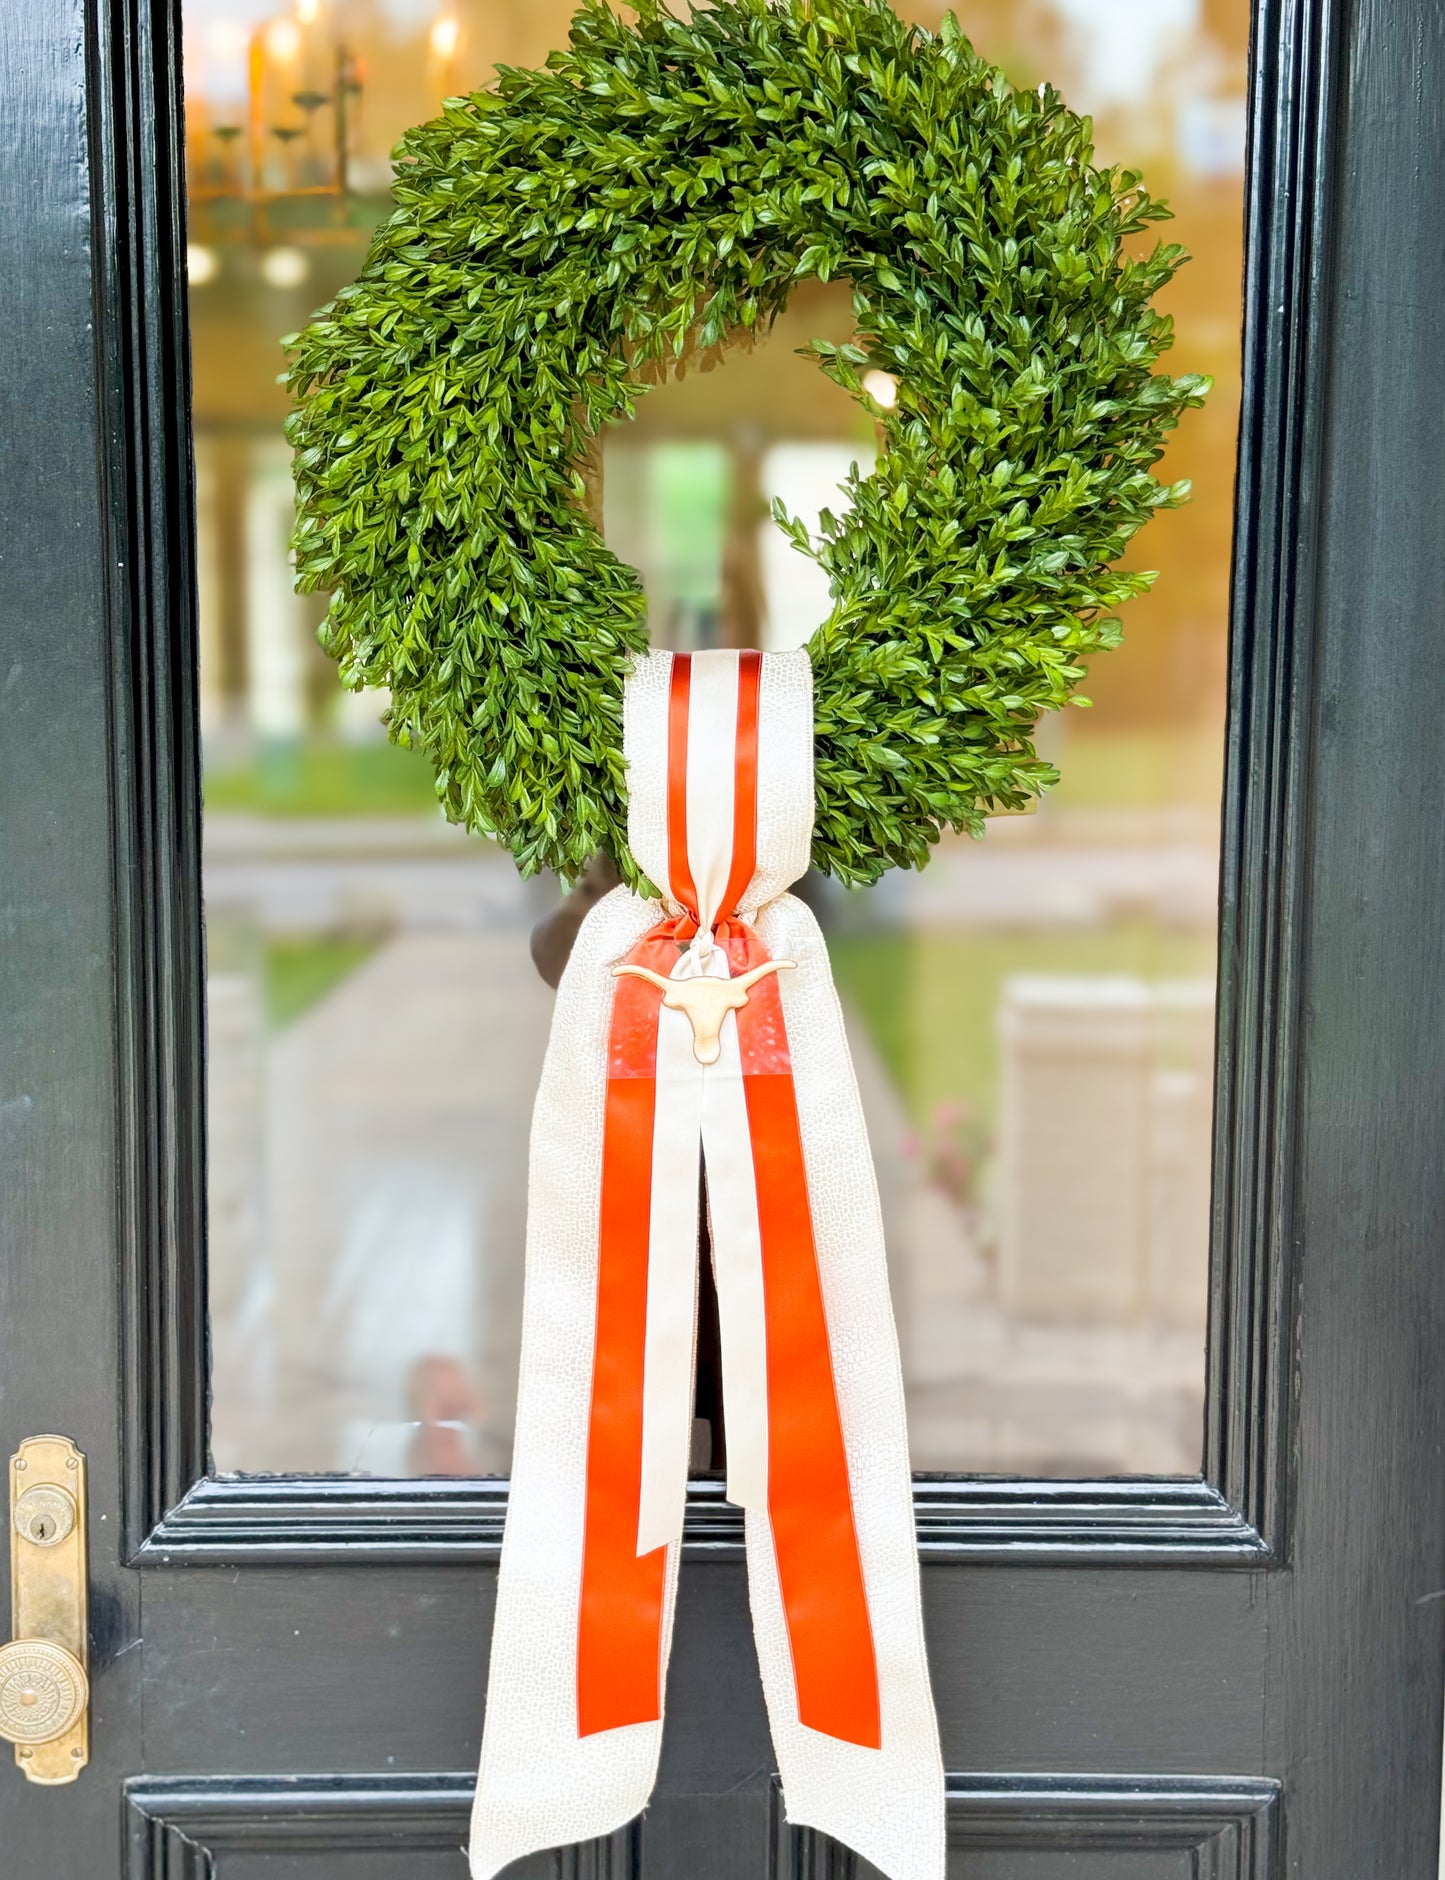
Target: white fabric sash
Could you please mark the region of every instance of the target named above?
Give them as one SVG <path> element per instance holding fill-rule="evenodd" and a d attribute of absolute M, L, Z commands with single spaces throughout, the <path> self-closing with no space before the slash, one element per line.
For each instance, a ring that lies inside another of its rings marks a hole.
<path fill-rule="evenodd" d="M 811 676 L 805 655 L 696 654 L 685 665 L 664 652 L 639 660 L 624 702 L 632 853 L 667 901 L 613 891 L 587 916 L 562 982 L 533 1123 L 522 1361 L 513 1477 L 499 1583 L 470 1863 L 477 1880 L 538 1849 L 609 1834 L 645 1807 L 656 1776 L 692 1422 L 700 1154 L 705 1160 L 721 1337 L 730 1499 L 743 1506 L 755 1640 L 788 1816 L 848 1843 L 892 1880 L 944 1880 L 943 1775 L 924 1650 L 903 1399 L 877 1196 L 858 1094 L 822 937 L 807 907 L 784 891 L 807 867 L 812 825 Z M 837 1424 L 844 1516 L 876 1679 L 876 1733 L 848 1724 L 852 1695 L 829 1670 L 827 1636 L 800 1630 L 799 1561 L 794 1432 L 803 1428 L 768 1340 L 788 1334 L 779 1261 L 820 1295 L 825 1374 L 818 1409 Z M 658 1614 L 652 1655 L 618 1656 L 616 1695 L 607 1681 L 609 1573 L 651 1587 Z M 669 981 L 746 979 L 746 1007 L 723 1016 L 715 1062 L 701 1063 L 688 1013 L 662 1002 Z M 616 1450 L 614 1384 L 626 1346 L 614 1302 L 633 1295 L 642 1303 L 635 1446 Z M 781 1146 L 762 1117 L 796 1118 L 802 1234 L 778 1235 Z M 631 1456 L 624 1543 L 608 1509 L 625 1476 Z M 620 1192 L 621 1171 L 641 1169 L 645 1193 Z"/>

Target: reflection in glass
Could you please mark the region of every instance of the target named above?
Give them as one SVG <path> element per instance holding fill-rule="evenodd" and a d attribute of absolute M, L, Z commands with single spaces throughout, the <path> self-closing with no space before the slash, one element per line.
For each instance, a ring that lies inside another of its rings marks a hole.
<path fill-rule="evenodd" d="M 542 0 L 184 0 L 209 984 L 210 1250 L 215 1455 L 219 1469 L 462 1475 L 507 1469 L 519 1332 L 528 1120 L 552 1003 L 528 956 L 529 927 L 556 902 L 556 886 L 519 883 L 508 856 L 443 824 L 423 761 L 384 742 L 383 698 L 345 694 L 314 639 L 324 602 L 293 594 L 287 539 L 292 515 L 280 341 L 359 270 L 371 229 L 388 213 L 389 152 L 402 130 L 503 63 L 536 64 L 564 37 L 570 7 Z M 995 820 L 982 843 L 946 837 L 928 869 L 859 894 L 806 885 L 828 929 L 878 1160 L 917 1467 L 1054 1474 L 1193 1471 L 1199 1465 L 1206 1282 L 1218 809 L 1237 356 L 1246 0 L 972 0 L 958 9 L 965 29 L 1023 85 L 1048 76 L 1097 120 L 1101 158 L 1140 164 L 1177 210 L 1176 236 L 1198 256 L 1169 291 L 1180 369 L 1212 371 L 1220 383 L 1206 411 L 1189 418 L 1162 474 L 1194 476 L 1196 502 L 1153 525 L 1138 547 L 1160 583 L 1125 614 L 1126 644 L 1089 675 L 1093 711 L 1068 711 L 1040 729 L 1064 780 L 1035 815 Z M 656 388 L 601 453 L 601 519 L 612 547 L 642 571 L 657 644 L 798 646 L 828 610 L 826 584 L 768 520 L 772 501 L 811 519 L 878 445 L 873 421 L 795 352 L 808 338 L 850 336 L 847 287 L 804 284 L 763 342 Z"/>

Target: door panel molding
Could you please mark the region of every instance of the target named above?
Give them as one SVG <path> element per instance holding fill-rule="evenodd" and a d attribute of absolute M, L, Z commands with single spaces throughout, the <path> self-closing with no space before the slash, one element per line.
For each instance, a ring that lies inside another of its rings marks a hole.
<path fill-rule="evenodd" d="M 388 1852 L 402 1858 L 464 1847 L 475 1779 L 468 1774 L 141 1779 L 126 1784 L 126 1880 L 225 1880 L 225 1854 Z M 1274 1782 L 1230 1777 L 977 1775 L 953 1774 L 946 1781 L 949 1849 L 1059 1853 L 1187 1853 L 1199 1880 L 1272 1880 L 1277 1871 L 1280 1789 Z M 851 1853 L 810 1829 L 789 1827 L 774 1777 L 769 1880 L 860 1880 L 860 1865 Z M 640 1818 L 606 1839 L 536 1857 L 537 1880 L 635 1880 L 642 1870 L 643 1823 Z"/>
<path fill-rule="evenodd" d="M 192 519 L 179 68 L 179 0 L 98 0 L 88 16 L 93 200 L 98 241 L 97 360 L 103 401 L 118 980 L 119 1237 L 124 1328 L 124 1542 L 128 1561 L 352 1560 L 365 1553 L 467 1560 L 498 1546 L 505 1484 L 208 1478 L 204 1258 L 203 978 Z M 1223 846 L 1215 1174 L 1203 1477 L 1085 1482 L 920 1479 L 916 1499 L 921 1543 L 932 1556 L 1259 1566 L 1284 1558 L 1292 1340 L 1291 1239 L 1300 857 L 1307 822 L 1308 620 L 1313 590 L 1322 401 L 1318 394 L 1331 195 L 1334 75 L 1345 30 L 1342 9 L 1310 0 L 1259 0 L 1252 66 L 1251 166 L 1247 212 L 1244 361 Z M 689 1499 L 689 1542 L 708 1549 L 740 1549 L 742 1520 L 702 1483 Z"/>
<path fill-rule="evenodd" d="M 1187 1854 L 1195 1880 L 1273 1880 L 1277 1867 L 1280 1819 L 1278 1783 L 1253 1779 L 1109 1776 L 951 1775 L 946 1779 L 949 1853 L 981 1850 L 1058 1853 L 1062 1878 L 1074 1853 Z M 774 1785 L 774 1873 L 770 1880 L 861 1880 L 865 1870 L 851 1853 L 810 1829 L 788 1827 L 783 1815 L 780 1790 Z M 1142 1880 L 1147 1869 L 1128 1869 Z"/>
<path fill-rule="evenodd" d="M 378 1852 L 395 1855 L 400 1863 L 419 1854 L 460 1852 L 466 1846 L 475 1776 L 462 1774 L 378 1775 L 282 1778 L 137 1778 L 126 1784 L 126 1880 L 226 1880 L 225 1855 L 315 1854 L 321 1860 L 338 1853 Z M 634 1880 L 640 1872 L 640 1821 L 601 1841 L 568 1847 L 517 1866 L 518 1880 Z M 335 1870 L 318 1866 L 318 1875 Z"/>

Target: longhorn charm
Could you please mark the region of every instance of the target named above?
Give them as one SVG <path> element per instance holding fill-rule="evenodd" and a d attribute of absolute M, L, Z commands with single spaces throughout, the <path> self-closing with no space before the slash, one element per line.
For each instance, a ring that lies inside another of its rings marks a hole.
<path fill-rule="evenodd" d="M 613 968 L 613 977 L 636 976 L 655 986 L 662 992 L 664 1006 L 685 1012 L 692 1028 L 694 1057 L 703 1066 L 714 1064 L 721 1054 L 720 1033 L 726 1014 L 747 1004 L 750 989 L 765 977 L 784 969 L 793 969 L 796 963 L 785 958 L 768 961 L 735 978 L 697 977 L 682 979 L 668 978 L 642 966 L 626 963 Z"/>

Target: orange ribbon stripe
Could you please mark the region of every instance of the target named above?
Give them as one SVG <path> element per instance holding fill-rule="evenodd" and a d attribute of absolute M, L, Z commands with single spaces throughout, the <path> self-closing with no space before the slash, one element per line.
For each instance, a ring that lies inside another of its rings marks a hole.
<path fill-rule="evenodd" d="M 644 1359 L 647 1303 L 648 1231 L 656 1086 L 655 1066 L 659 995 L 636 977 L 617 980 L 610 1034 L 601 1186 L 596 1334 L 590 1410 L 583 1562 L 578 1636 L 578 1725 L 581 1736 L 660 1717 L 661 1629 L 666 1553 L 663 1547 L 639 1557 L 636 1549 L 641 1485 Z M 628 957 L 666 975 L 677 958 L 676 944 L 661 928 L 646 936 Z"/>
<path fill-rule="evenodd" d="M 675 901 L 689 912 L 695 921 L 698 916 L 698 897 L 688 857 L 687 834 L 687 764 L 691 666 L 690 656 L 674 655 L 671 669 L 668 726 L 667 811 L 669 890 Z"/>
<path fill-rule="evenodd" d="M 747 650 L 739 655 L 738 711 L 735 742 L 733 845 L 729 878 L 719 913 L 726 917 L 734 915 L 758 867 L 756 837 L 758 754 L 762 654 Z"/>

